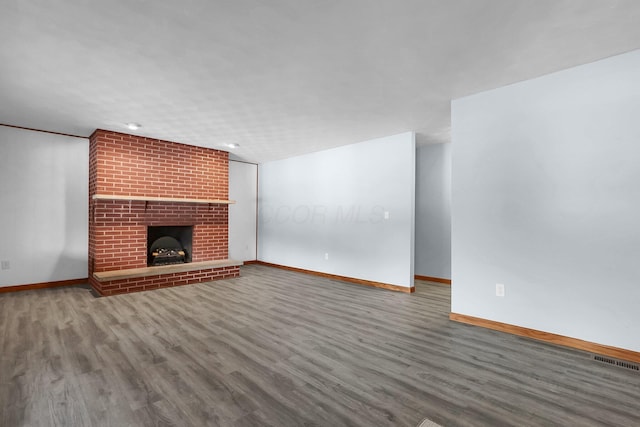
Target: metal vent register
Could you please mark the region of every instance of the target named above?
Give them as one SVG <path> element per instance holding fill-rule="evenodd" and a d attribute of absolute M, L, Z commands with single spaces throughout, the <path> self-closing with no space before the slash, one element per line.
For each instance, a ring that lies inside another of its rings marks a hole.
<path fill-rule="evenodd" d="M 632 363 L 618 360 L 597 355 L 594 355 L 594 360 L 601 362 L 628 369 L 636 371 L 640 371 L 640 366 Z"/>

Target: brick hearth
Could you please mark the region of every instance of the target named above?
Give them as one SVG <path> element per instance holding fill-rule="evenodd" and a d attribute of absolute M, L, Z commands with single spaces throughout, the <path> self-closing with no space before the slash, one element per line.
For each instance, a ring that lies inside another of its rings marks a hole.
<path fill-rule="evenodd" d="M 89 193 L 89 276 L 92 287 L 103 296 L 194 283 L 239 276 L 239 264 L 197 268 L 195 263 L 226 260 L 228 256 L 228 203 L 203 203 L 204 200 L 228 200 L 228 152 L 102 130 L 96 130 L 90 138 Z M 193 225 L 193 270 L 168 273 L 147 269 L 147 226 Z M 131 277 L 126 274 L 130 269 L 146 269 L 144 277 Z M 182 201 L 135 200 L 146 198 L 170 198 Z M 99 275 L 110 271 L 109 277 L 116 277 L 111 281 Z M 119 271 L 127 278 L 116 278 Z M 133 200 L 120 200 L 123 196 Z"/>

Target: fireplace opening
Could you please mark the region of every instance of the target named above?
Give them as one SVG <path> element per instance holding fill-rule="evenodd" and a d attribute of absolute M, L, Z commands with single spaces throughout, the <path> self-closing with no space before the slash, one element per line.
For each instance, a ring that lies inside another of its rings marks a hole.
<path fill-rule="evenodd" d="M 147 246 L 148 250 L 147 265 L 152 266 L 186 263 L 191 262 L 192 258 L 192 248 L 193 226 L 149 226 L 147 229 Z"/>

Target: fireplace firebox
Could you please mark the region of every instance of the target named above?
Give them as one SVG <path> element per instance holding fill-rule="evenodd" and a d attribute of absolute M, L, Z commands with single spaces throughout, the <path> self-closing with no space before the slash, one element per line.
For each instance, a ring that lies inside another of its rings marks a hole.
<path fill-rule="evenodd" d="M 193 231 L 193 226 L 148 226 L 147 231 L 147 266 L 154 266 L 185 263 L 191 262 Z"/>

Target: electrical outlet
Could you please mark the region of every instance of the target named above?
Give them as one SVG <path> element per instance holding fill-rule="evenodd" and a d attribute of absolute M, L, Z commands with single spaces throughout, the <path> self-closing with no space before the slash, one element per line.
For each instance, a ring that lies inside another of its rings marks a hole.
<path fill-rule="evenodd" d="M 327 253 L 325 253 L 324 259 L 327 260 L 329 260 L 329 254 Z"/>
<path fill-rule="evenodd" d="M 384 214 L 384 219 L 387 220 L 388 220 L 390 216 L 389 211 L 385 211 Z"/>
<path fill-rule="evenodd" d="M 6 260 L 2 260 L 0 263 L 0 269 L 5 270 L 9 270 L 10 268 L 10 261 Z"/>
<path fill-rule="evenodd" d="M 498 284 L 500 283 L 496 284 L 496 296 L 500 297 L 504 297 L 505 295 L 505 288 L 504 284 Z"/>

